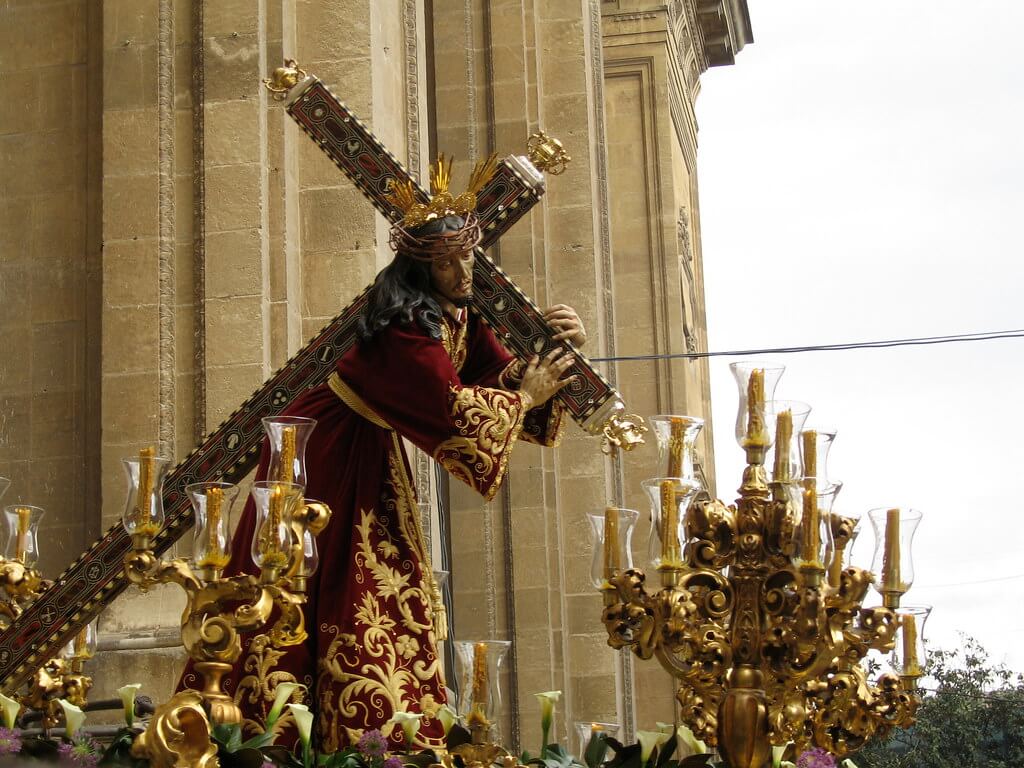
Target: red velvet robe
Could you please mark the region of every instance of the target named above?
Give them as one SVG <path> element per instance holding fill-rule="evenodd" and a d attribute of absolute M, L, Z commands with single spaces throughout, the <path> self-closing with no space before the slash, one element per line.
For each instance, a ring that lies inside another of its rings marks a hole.
<path fill-rule="evenodd" d="M 489 500 L 498 492 L 512 446 L 518 437 L 550 446 L 557 443 L 562 413 L 555 400 L 532 410 L 527 396 L 515 391 L 523 368 L 475 315 L 461 323 L 446 317 L 442 341 L 432 339 L 417 325 L 391 325 L 369 343 L 353 347 L 339 362 L 331 381 L 300 396 L 285 413 L 318 420 L 306 447 L 306 498 L 326 502 L 334 514 L 318 540 L 321 565 L 309 584 L 305 624 L 310 638 L 301 646 L 275 650 L 262 635 L 246 635 L 243 655 L 223 687 L 241 705 L 247 725 L 261 730 L 278 682 L 297 681 L 306 684 L 313 700 L 321 749 L 332 752 L 357 740 L 362 731 L 378 727 L 400 744 L 400 731 L 384 727 L 395 711 L 432 713 L 446 698 L 433 621 L 437 594 L 402 439 L 404 436 Z M 256 512 L 250 498 L 234 535 L 232 559 L 225 573 L 256 572 L 249 553 Z M 437 718 L 424 717 L 420 733 L 421 746 L 439 745 L 443 734 Z M 182 686 L 202 687 L 190 664 L 182 678 Z M 256 479 L 264 478 L 269 457 L 265 445 Z"/>

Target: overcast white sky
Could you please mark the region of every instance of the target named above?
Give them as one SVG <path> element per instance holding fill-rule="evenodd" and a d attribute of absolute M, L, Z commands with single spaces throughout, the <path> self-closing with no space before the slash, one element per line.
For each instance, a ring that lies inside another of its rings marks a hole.
<path fill-rule="evenodd" d="M 892 1 L 749 0 L 755 42 L 742 51 L 735 66 L 706 72 L 698 101 L 700 198 L 710 350 L 729 350 L 975 332 L 1024 327 L 1019 294 L 1024 281 L 1020 244 L 1024 177 L 1024 66 L 1017 39 L 1024 26 L 1024 4 L 1013 0 L 942 0 Z M 925 513 L 915 544 L 916 582 L 903 603 L 934 605 L 926 636 L 944 648 L 957 644 L 960 629 L 974 634 L 998 659 L 1024 671 L 1024 573 L 1021 483 L 1024 454 L 1024 344 L 1024 339 L 885 350 L 806 353 L 768 357 L 788 366 L 775 396 L 806 401 L 814 407 L 807 426 L 835 426 L 839 431 L 829 464 L 830 474 L 845 481 L 837 512 L 896 505 L 916 507 Z M 731 500 L 740 478 L 742 456 L 732 437 L 736 393 L 726 358 L 711 360 L 718 494 Z M 872 535 L 867 520 L 856 551 L 870 562 Z"/>

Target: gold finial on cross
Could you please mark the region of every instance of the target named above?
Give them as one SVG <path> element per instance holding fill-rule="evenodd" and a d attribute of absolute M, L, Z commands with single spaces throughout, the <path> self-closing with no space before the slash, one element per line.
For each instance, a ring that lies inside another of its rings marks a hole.
<path fill-rule="evenodd" d="M 564 172 L 572 158 L 565 150 L 562 144 L 558 139 L 549 136 L 542 131 L 538 131 L 530 136 L 527 143 L 527 149 L 530 160 L 538 170 L 554 175 L 559 175 Z"/>
<path fill-rule="evenodd" d="M 275 69 L 272 73 L 270 78 L 266 78 L 261 81 L 276 100 L 284 100 L 287 94 L 293 87 L 306 78 L 307 74 L 297 63 L 295 59 L 286 59 L 284 65 Z"/>

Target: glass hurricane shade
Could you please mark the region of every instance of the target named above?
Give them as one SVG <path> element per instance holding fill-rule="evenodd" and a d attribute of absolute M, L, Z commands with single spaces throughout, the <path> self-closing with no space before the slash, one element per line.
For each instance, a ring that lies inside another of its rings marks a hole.
<path fill-rule="evenodd" d="M 588 513 L 587 517 L 591 527 L 593 550 L 591 573 L 591 582 L 595 588 L 601 589 L 613 572 L 633 568 L 631 539 L 640 513 L 636 510 L 610 507 L 601 513 Z"/>
<path fill-rule="evenodd" d="M 305 451 L 307 442 L 317 420 L 303 417 L 279 416 L 262 420 L 267 439 L 270 455 L 266 479 L 290 483 L 306 487 Z"/>
<path fill-rule="evenodd" d="M 648 558 L 653 567 L 680 567 L 685 559 L 686 531 L 686 514 L 690 503 L 701 487 L 695 482 L 688 482 L 679 478 L 652 478 L 643 481 L 642 485 L 650 500 L 651 511 L 648 544 Z"/>
<path fill-rule="evenodd" d="M 875 578 L 875 588 L 883 597 L 888 594 L 896 599 L 910 588 L 914 579 L 914 569 L 912 555 L 913 538 L 923 515 L 920 511 L 907 508 L 883 508 L 871 509 L 869 515 L 875 536 L 874 555 L 872 560 L 871 571 Z"/>
<path fill-rule="evenodd" d="M 892 658 L 893 671 L 902 676 L 917 677 L 923 675 L 926 662 L 925 624 L 932 610 L 932 606 L 920 605 L 914 606 L 908 605 L 896 609 L 896 613 L 899 618 L 900 625 L 896 635 L 896 643 Z"/>
<path fill-rule="evenodd" d="M 483 725 L 490 741 L 501 743 L 500 724 L 503 709 L 502 672 L 506 656 L 511 645 L 510 641 L 487 640 L 483 641 L 457 641 L 453 643 L 456 662 L 456 673 L 459 685 L 458 712 L 468 727 L 478 724 Z"/>
<path fill-rule="evenodd" d="M 774 456 L 770 467 L 772 481 L 783 482 L 799 479 L 803 474 L 803 467 L 800 450 L 800 435 L 812 406 L 802 402 L 789 400 L 771 400 L 765 406 L 766 421 L 769 426 L 769 435 L 774 447 Z M 777 437 L 779 429 L 779 416 L 789 412 L 789 430 L 790 438 L 785 445 L 779 444 Z"/>
<path fill-rule="evenodd" d="M 139 457 L 121 459 L 128 483 L 128 492 L 122 520 L 125 529 L 130 535 L 143 537 L 149 539 L 157 535 L 163 527 L 165 521 L 163 503 L 163 486 L 170 464 L 168 459 L 152 455 L 146 455 L 144 450 Z"/>
<path fill-rule="evenodd" d="M 836 483 L 824 488 L 818 488 L 815 478 L 805 478 L 804 480 L 787 484 L 786 488 L 794 513 L 793 541 L 792 548 L 795 563 L 799 566 L 815 566 L 823 569 L 830 563 L 835 549 L 831 521 L 832 509 L 835 499 L 842 487 L 842 483 Z"/>
<path fill-rule="evenodd" d="M 304 488 L 297 484 L 266 480 L 253 483 L 251 494 L 255 505 L 256 519 L 254 532 L 250 551 L 254 564 L 261 569 L 279 570 L 288 567 L 291 561 L 293 536 L 290 524 L 295 508 L 302 501 Z"/>
<path fill-rule="evenodd" d="M 587 749 L 594 737 L 601 735 L 607 738 L 611 738 L 621 741 L 621 726 L 617 723 L 582 721 L 577 721 L 574 725 L 577 738 L 578 755 L 582 758 L 587 754 Z M 603 755 L 597 756 L 601 763 L 607 754 L 607 746 Z"/>
<path fill-rule="evenodd" d="M 319 554 L 315 535 L 308 529 L 303 530 L 303 565 L 299 575 L 306 577 L 314 575 L 318 569 L 319 563 Z"/>
<path fill-rule="evenodd" d="M 822 429 L 806 429 L 800 434 L 799 447 L 802 472 L 817 479 L 818 486 L 824 488 L 834 483 L 830 480 L 827 466 L 829 453 L 837 433 L 835 429 L 824 428 Z M 808 465 L 806 448 L 809 440 L 814 445 L 814 454 L 812 462 Z"/>
<path fill-rule="evenodd" d="M 195 516 L 193 532 L 193 562 L 198 569 L 206 571 L 214 575 L 226 566 L 230 558 L 231 538 L 230 517 L 232 508 L 239 495 L 239 488 L 229 483 L 213 481 L 192 484 L 185 487 L 193 507 Z"/>
<path fill-rule="evenodd" d="M 657 415 L 650 418 L 650 422 L 657 441 L 661 466 L 665 477 L 677 477 L 690 481 L 696 481 L 695 468 L 695 443 L 704 424 L 704 420 L 698 417 L 682 415 Z"/>
<path fill-rule="evenodd" d="M 434 580 L 439 590 L 444 590 L 450 576 L 450 572 L 446 570 L 434 570 L 433 572 Z"/>
<path fill-rule="evenodd" d="M 4 558 L 11 561 L 16 560 L 30 566 L 35 565 L 38 560 L 39 553 L 38 536 L 38 527 L 45 513 L 43 508 L 36 506 L 20 504 L 4 507 L 4 517 L 7 540 L 4 552 Z"/>
<path fill-rule="evenodd" d="M 771 444 L 775 426 L 764 417 L 764 405 L 775 399 L 774 394 L 779 380 L 786 367 L 782 365 L 769 362 L 741 361 L 730 364 L 730 368 L 739 389 L 739 399 L 735 431 L 735 437 L 741 448 L 745 448 L 748 442 L 749 420 L 750 412 L 748 398 L 750 382 L 753 372 L 760 369 L 763 373 L 763 400 L 759 409 L 754 409 L 762 415 L 764 428 L 768 430 L 767 446 Z"/>
<path fill-rule="evenodd" d="M 96 653 L 98 642 L 98 616 L 82 627 L 77 634 L 60 652 L 60 656 L 66 659 L 82 661 L 92 658 Z"/>

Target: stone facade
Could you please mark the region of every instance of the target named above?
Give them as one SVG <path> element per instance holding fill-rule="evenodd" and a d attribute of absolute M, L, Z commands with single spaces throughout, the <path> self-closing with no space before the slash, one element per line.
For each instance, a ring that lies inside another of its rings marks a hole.
<path fill-rule="evenodd" d="M 744 0 L 542 0 L 55 0 L 7 4 L 0 12 L 0 302 L 0 473 L 15 480 L 8 498 L 48 507 L 44 568 L 51 577 L 119 516 L 124 492 L 119 458 L 156 443 L 163 455 L 182 457 L 369 282 L 389 256 L 386 224 L 258 84 L 286 52 L 326 82 L 420 175 L 437 149 L 457 156 L 457 175 L 486 152 L 521 153 L 527 136 L 539 127 L 561 139 L 574 158 L 566 175 L 550 178 L 545 200 L 491 251 L 540 306 L 561 301 L 577 307 L 590 332 L 589 355 L 606 356 L 694 351 L 705 346 L 693 103 L 705 67 L 728 63 L 750 36 Z M 638 482 L 659 471 L 651 448 L 615 460 L 602 456 L 595 440 L 571 425 L 559 450 L 518 447 L 502 495 L 488 506 L 461 487 L 437 488 L 425 456 L 415 461 L 425 498 L 450 494 L 452 526 L 473 533 L 453 541 L 456 637 L 513 639 L 505 735 L 528 746 L 540 738 L 533 692 L 562 689 L 559 727 L 563 739 L 572 720 L 612 720 L 634 727 L 670 718 L 671 685 L 654 664 L 637 665 L 606 647 L 598 597 L 589 583 L 590 552 L 587 516 L 609 503 L 645 509 Z M 171 589 L 145 595 L 127 593 L 103 613 L 100 696 L 133 677 L 158 700 L 171 690 L 181 652 L 172 643 L 182 599 Z M 639 414 L 682 412 L 709 416 L 707 366 L 685 361 L 610 364 L 605 371 Z M 648 530 L 641 525 L 633 544 L 640 558 Z M 712 456 L 703 453 L 705 474 L 713 480 Z"/>

